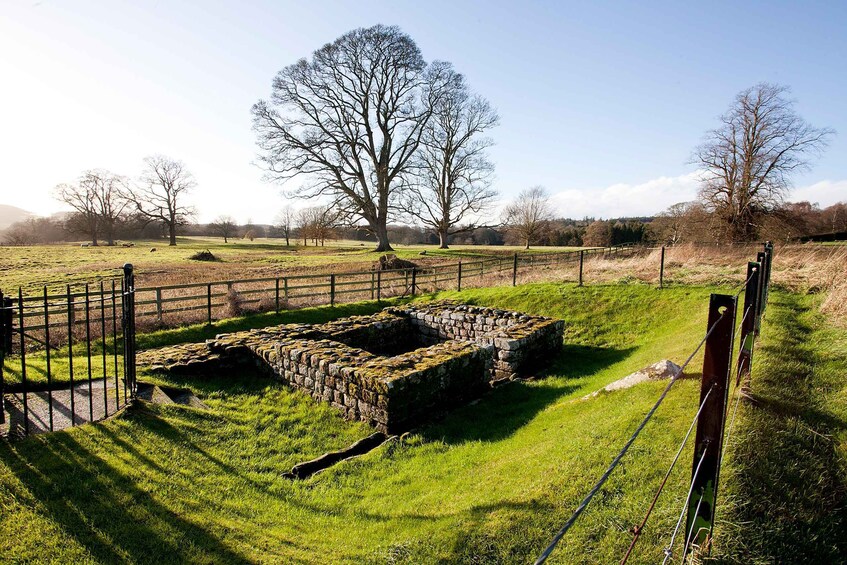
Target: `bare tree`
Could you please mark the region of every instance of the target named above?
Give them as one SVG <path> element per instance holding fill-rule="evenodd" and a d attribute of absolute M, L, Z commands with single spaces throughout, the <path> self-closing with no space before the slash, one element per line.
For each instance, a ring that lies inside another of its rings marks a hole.
<path fill-rule="evenodd" d="M 494 166 L 487 158 L 486 151 L 494 142 L 481 136 L 499 123 L 499 118 L 496 112 L 484 98 L 471 94 L 462 75 L 448 70 L 445 92 L 436 104 L 432 118 L 424 128 L 421 144 L 414 159 L 417 175 L 411 181 L 410 190 L 403 195 L 403 210 L 439 236 L 440 248 L 447 249 L 448 236 L 475 230 L 478 226 L 479 216 L 492 205 L 498 193 L 489 188 Z"/>
<path fill-rule="evenodd" d="M 821 152 L 834 132 L 830 129 L 812 127 L 795 113 L 792 100 L 786 98 L 789 91 L 787 87 L 766 83 L 761 83 L 739 93 L 730 109 L 720 118 L 721 126 L 708 133 L 703 143 L 695 150 L 692 161 L 704 171 L 700 195 L 707 207 L 721 217 L 725 223 L 727 235 L 732 241 L 747 241 L 756 237 L 756 217 L 773 209 L 782 203 L 790 185 L 790 177 L 793 172 L 809 169 L 810 157 Z"/>
<path fill-rule="evenodd" d="M 504 222 L 512 232 L 516 234 L 525 244 L 525 249 L 529 249 L 530 244 L 535 243 L 542 234 L 553 217 L 553 211 L 549 201 L 549 197 L 545 189 L 540 186 L 535 186 L 521 192 L 517 200 L 506 208 L 504 214 Z"/>
<path fill-rule="evenodd" d="M 278 233 L 284 237 L 286 242 L 286 246 L 290 246 L 290 239 L 296 218 L 295 212 L 291 206 L 287 205 L 275 216 L 274 226 Z"/>
<path fill-rule="evenodd" d="M 169 237 L 169 245 L 176 246 L 176 231 L 179 226 L 185 224 L 194 213 L 193 209 L 184 203 L 184 197 L 196 184 L 191 173 L 187 170 L 182 162 L 162 155 L 154 155 L 144 159 L 146 168 L 141 177 L 141 186 L 126 193 L 139 213 L 149 221 L 161 222 L 166 227 Z"/>
<path fill-rule="evenodd" d="M 215 219 L 209 226 L 214 233 L 224 238 L 224 242 L 228 244 L 228 238 L 236 235 L 238 226 L 231 216 L 223 215 Z"/>
<path fill-rule="evenodd" d="M 377 239 L 379 251 L 391 250 L 386 224 L 396 208 L 397 193 L 404 187 L 403 177 L 408 173 L 410 162 L 443 88 L 443 78 L 450 65 L 444 63 L 426 64 L 415 42 L 396 27 L 377 25 L 351 31 L 314 52 L 310 60 L 303 59 L 281 70 L 274 79 L 270 101 L 260 101 L 252 107 L 253 123 L 261 152 L 260 158 L 271 180 L 284 181 L 303 175 L 309 180 L 294 193 L 305 198 L 329 196 L 337 208 L 352 217 L 361 218 Z"/>
<path fill-rule="evenodd" d="M 680 202 L 672 205 L 666 210 L 656 216 L 650 224 L 650 229 L 654 238 L 660 243 L 670 245 L 675 245 L 682 242 L 685 234 L 687 226 L 688 213 L 694 203 L 690 202 Z"/>
<path fill-rule="evenodd" d="M 76 213 L 69 221 L 69 225 L 72 230 L 81 232 L 90 237 L 92 245 L 98 245 L 98 236 L 103 236 L 109 246 L 114 245 L 116 226 L 128 204 L 125 196 L 126 178 L 105 170 L 93 169 L 82 173 L 76 185 L 66 184 L 58 185 L 54 190 L 54 197 L 72 207 Z"/>
<path fill-rule="evenodd" d="M 305 246 L 307 238 L 312 240 L 316 247 L 319 243 L 322 247 L 327 239 L 333 238 L 335 229 L 339 226 L 343 214 L 331 206 L 317 206 L 302 209 L 298 216 L 300 227 L 301 235 L 304 239 Z"/>

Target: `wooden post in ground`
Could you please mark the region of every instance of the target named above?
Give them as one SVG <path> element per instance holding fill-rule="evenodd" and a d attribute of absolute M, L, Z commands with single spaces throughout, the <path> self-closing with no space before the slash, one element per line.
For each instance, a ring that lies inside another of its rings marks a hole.
<path fill-rule="evenodd" d="M 579 259 L 579 267 L 578 286 L 583 286 L 583 276 L 584 254 L 584 250 L 580 250 Z"/>
<path fill-rule="evenodd" d="M 513 263 L 513 268 L 512 287 L 516 286 L 516 282 L 518 265 L 518 254 L 516 253 L 514 254 Z"/>
<path fill-rule="evenodd" d="M 665 262 L 665 246 L 662 246 L 661 249 L 660 273 L 660 289 L 664 288 L 663 287 L 664 266 Z"/>

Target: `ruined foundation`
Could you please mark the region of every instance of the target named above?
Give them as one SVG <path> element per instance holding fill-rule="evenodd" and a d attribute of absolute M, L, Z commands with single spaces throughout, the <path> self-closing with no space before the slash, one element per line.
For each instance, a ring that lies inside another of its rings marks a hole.
<path fill-rule="evenodd" d="M 188 344 L 139 354 L 138 362 L 157 369 L 198 374 L 252 362 L 283 382 L 335 407 L 348 418 L 367 422 L 383 432 L 396 433 L 478 397 L 494 383 L 529 375 L 550 361 L 561 348 L 564 323 L 559 320 L 494 309 L 440 302 L 431 304 L 391 307 L 371 316 L 356 316 L 318 325 L 292 324 L 221 335 L 203 344 Z"/>

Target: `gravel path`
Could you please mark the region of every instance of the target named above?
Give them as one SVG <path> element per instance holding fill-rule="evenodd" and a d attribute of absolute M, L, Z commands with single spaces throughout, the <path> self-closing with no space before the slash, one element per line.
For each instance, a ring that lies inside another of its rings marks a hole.
<path fill-rule="evenodd" d="M 87 381 L 65 389 L 52 391 L 52 427 L 54 431 L 71 427 L 72 412 L 74 425 L 100 420 L 114 413 L 125 406 L 123 383 L 120 381 L 118 390 L 113 379 L 105 385 L 101 379 L 91 382 L 91 392 Z M 50 395 L 47 391 L 27 392 L 27 419 L 29 423 L 29 434 L 35 434 L 50 431 Z M 4 398 L 5 423 L 0 424 L 0 435 L 19 436 L 25 435 L 23 393 L 7 393 Z M 71 397 L 74 405 L 71 411 Z M 104 391 L 107 395 L 104 400 Z"/>

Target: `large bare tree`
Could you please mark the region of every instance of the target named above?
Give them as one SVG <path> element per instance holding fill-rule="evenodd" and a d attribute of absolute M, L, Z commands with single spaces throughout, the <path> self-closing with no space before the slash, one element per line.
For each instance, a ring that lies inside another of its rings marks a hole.
<path fill-rule="evenodd" d="M 444 76 L 450 67 L 445 63 L 426 64 L 415 42 L 398 28 L 378 25 L 351 31 L 313 53 L 311 59 L 303 59 L 281 70 L 273 80 L 271 100 L 261 100 L 252 107 L 254 129 L 257 134 L 261 161 L 270 180 L 285 181 L 303 175 L 307 180 L 295 193 L 303 198 L 329 196 L 338 210 L 365 223 L 378 242 L 377 251 L 391 250 L 386 224 L 396 209 L 397 194 L 404 185 L 403 178 L 408 172 L 411 160 L 443 88 Z"/>
<path fill-rule="evenodd" d="M 553 218 L 553 210 L 549 201 L 549 197 L 545 189 L 540 186 L 535 186 L 521 192 L 517 199 L 504 210 L 504 222 L 511 231 L 525 243 L 525 249 L 529 249 L 530 244 L 535 243 L 543 233 L 549 223 Z"/>
<path fill-rule="evenodd" d="M 116 226 L 128 204 L 126 197 L 126 178 L 105 170 L 93 169 L 82 173 L 76 184 L 60 184 L 54 190 L 54 197 L 72 207 L 76 211 L 70 222 L 73 230 L 86 234 L 91 240 L 92 245 L 98 245 L 98 237 L 104 237 L 108 245 L 114 245 Z"/>
<path fill-rule="evenodd" d="M 411 185 L 402 198 L 403 210 L 439 236 L 440 248 L 446 249 L 449 236 L 476 229 L 479 225 L 480 215 L 492 205 L 498 193 L 489 188 L 494 166 L 487 158 L 486 151 L 494 142 L 482 135 L 498 124 L 499 118 L 496 112 L 485 99 L 471 93 L 462 75 L 448 70 L 445 92 L 435 105 L 432 118 L 423 130 L 422 140 L 414 161 L 417 175 L 410 179 Z"/>
<path fill-rule="evenodd" d="M 176 229 L 186 223 L 194 213 L 194 209 L 184 203 L 185 196 L 197 185 L 194 178 L 182 162 L 163 155 L 153 155 L 144 159 L 145 168 L 140 180 L 140 186 L 126 193 L 139 214 L 151 222 L 160 222 L 168 229 L 169 245 L 176 246 Z"/>
<path fill-rule="evenodd" d="M 789 188 L 791 174 L 809 168 L 810 158 L 822 151 L 833 131 L 827 128 L 817 128 L 808 124 L 795 112 L 793 101 L 787 97 L 789 91 L 788 87 L 766 83 L 760 83 L 739 93 L 730 109 L 720 119 L 721 125 L 707 134 L 703 143 L 695 150 L 692 161 L 704 171 L 700 192 L 700 196 L 709 209 L 723 219 L 727 237 L 734 241 L 747 241 L 756 238 L 758 215 L 768 212 L 783 202 Z"/>

